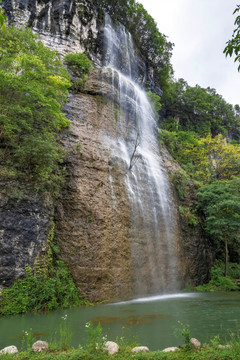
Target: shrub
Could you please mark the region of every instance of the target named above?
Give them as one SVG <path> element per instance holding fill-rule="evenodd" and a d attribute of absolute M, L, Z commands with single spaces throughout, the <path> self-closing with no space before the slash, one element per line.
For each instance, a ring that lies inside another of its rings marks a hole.
<path fill-rule="evenodd" d="M 82 53 L 68 53 L 64 58 L 64 62 L 74 74 L 74 89 L 78 90 L 82 90 L 86 81 L 88 77 L 88 73 L 93 67 L 91 60 L 88 58 L 86 54 Z"/>

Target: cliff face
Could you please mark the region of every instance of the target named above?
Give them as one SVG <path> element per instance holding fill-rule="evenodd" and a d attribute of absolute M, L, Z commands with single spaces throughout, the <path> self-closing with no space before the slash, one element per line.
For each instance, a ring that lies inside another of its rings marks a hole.
<path fill-rule="evenodd" d="M 90 76 L 86 86 L 92 94 L 72 94 L 65 110 L 72 123 L 70 130 L 66 132 L 63 141 L 64 146 L 68 153 L 66 164 L 68 176 L 66 185 L 62 193 L 62 197 L 57 206 L 56 219 L 56 230 L 62 259 L 69 264 L 70 270 L 81 293 L 91 300 L 118 299 L 130 296 L 132 292 L 131 257 L 129 239 L 130 217 L 129 201 L 124 184 L 125 166 L 114 167 L 111 151 L 104 138 L 107 132 L 113 131 L 116 126 L 116 122 L 114 113 L 115 109 L 113 102 L 106 97 L 99 96 L 97 88 L 101 85 L 101 94 L 110 95 L 111 87 L 101 79 L 103 75 L 101 70 L 94 70 Z M 113 185 L 109 178 L 110 174 L 116 180 Z M 113 192 L 117 197 L 114 201 Z"/>
<path fill-rule="evenodd" d="M 82 52 L 87 51 L 96 65 L 101 65 L 102 57 L 101 58 L 102 48 L 102 43 L 101 20 L 98 15 L 98 10 L 93 6 L 92 1 L 86 0 L 50 0 L 46 1 L 38 0 L 3 0 L 2 4 L 10 23 L 14 23 L 19 26 L 27 24 L 34 31 L 39 33 L 41 41 L 46 45 L 58 51 L 62 56 L 69 52 Z"/>
<path fill-rule="evenodd" d="M 0 289 L 4 287 L 9 287 L 16 280 L 21 277 L 25 276 L 25 267 L 27 264 L 32 267 L 36 258 L 41 255 L 46 254 L 47 249 L 46 242 L 51 225 L 51 217 L 53 214 L 53 208 L 44 205 L 42 201 L 33 194 L 29 193 L 24 199 L 17 201 L 14 197 L 12 198 L 5 194 L 0 193 L 0 217 L 1 221 L 0 228 Z M 1 183 L 1 189 L 6 188 L 5 184 Z"/>
<path fill-rule="evenodd" d="M 27 23 L 33 30 L 39 33 L 42 42 L 61 53 L 87 51 L 97 68 L 91 72 L 83 93 L 72 93 L 65 108 L 66 115 L 71 121 L 71 127 L 64 132 L 61 140 L 67 152 L 65 166 L 67 173 L 67 180 L 60 197 L 55 205 L 55 212 L 50 208 L 45 206 L 40 198 L 29 197 L 19 202 L 3 196 L 0 205 L 4 221 L 0 225 L 0 243 L 3 247 L 0 251 L 0 286 L 9 286 L 14 280 L 23 275 L 26 264 L 32 265 L 35 258 L 44 251 L 47 237 L 50 227 L 50 217 L 54 214 L 56 236 L 62 259 L 68 264 L 70 271 L 81 294 L 88 297 L 91 301 L 114 300 L 130 297 L 135 293 L 136 269 L 134 274 L 133 267 L 145 274 L 146 294 L 150 281 L 150 273 L 155 271 L 150 267 L 152 259 L 147 259 L 146 255 L 148 246 L 145 238 L 152 235 L 155 220 L 150 205 L 143 202 L 143 207 L 149 207 L 145 219 L 137 217 L 132 208 L 131 197 L 126 181 L 126 174 L 129 169 L 114 151 L 110 138 L 120 139 L 129 137 L 129 147 L 134 146 L 137 119 L 135 114 L 135 128 L 131 124 L 133 117 L 130 97 L 123 107 L 118 93 L 120 88 L 116 74 L 106 69 L 101 69 L 104 57 L 103 35 L 103 20 L 90 1 L 86 0 L 67 1 L 17 0 L 3 0 L 3 5 L 10 21 L 19 24 Z M 171 211 L 172 222 L 171 237 L 177 245 L 166 244 L 162 246 L 162 258 L 167 258 L 169 250 L 173 256 L 179 258 L 178 267 L 170 269 L 173 277 L 175 273 L 181 288 L 187 282 L 196 283 L 206 278 L 209 264 L 208 253 L 202 238 L 194 233 L 186 233 L 181 229 L 176 203 Z M 143 60 L 139 58 L 136 78 L 139 84 L 152 77 L 148 74 Z M 173 290 L 168 285 L 168 278 L 164 273 L 167 266 L 171 268 L 171 263 L 166 263 L 154 276 L 163 278 L 165 289 Z M 166 222 L 161 209 L 155 209 L 156 217 L 160 218 L 159 224 Z M 143 188 L 150 188 L 146 174 L 142 174 Z M 174 204 L 173 193 L 169 191 L 169 204 Z M 153 257 L 158 244 L 154 244 L 151 253 Z M 164 168 L 164 161 L 159 157 L 159 161 Z M 184 252 L 183 242 L 187 244 L 185 248 L 189 253 Z M 144 165 L 144 161 L 139 158 L 139 164 Z"/>

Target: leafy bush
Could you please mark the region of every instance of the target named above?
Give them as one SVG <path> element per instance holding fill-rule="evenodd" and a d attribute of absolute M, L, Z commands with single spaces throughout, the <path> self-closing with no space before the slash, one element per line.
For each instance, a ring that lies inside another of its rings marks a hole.
<path fill-rule="evenodd" d="M 59 250 L 58 249 L 54 241 L 54 224 L 53 222 L 47 240 L 47 252 L 42 258 L 40 257 L 36 258 L 33 269 L 28 265 L 26 267 L 26 277 L 22 279 L 18 279 L 9 289 L 5 289 L 1 292 L 0 299 L 0 315 L 6 315 L 19 314 L 34 311 L 53 310 L 59 308 L 67 308 L 80 305 L 84 302 L 80 300 L 78 291 L 71 277 L 66 264 L 62 261 L 56 259 Z"/>
<path fill-rule="evenodd" d="M 211 270 L 211 279 L 209 283 L 207 284 L 201 285 L 195 288 L 198 291 L 236 291 L 240 289 L 238 287 L 231 278 L 227 276 L 224 276 L 224 266 L 223 262 L 220 268 L 218 264 L 218 261 L 217 263 Z"/>
<path fill-rule="evenodd" d="M 188 224 L 188 225 L 193 226 L 197 226 L 198 224 L 198 219 L 196 215 L 192 213 L 190 209 L 187 207 L 183 206 L 179 206 L 179 208 L 178 209 L 181 216 Z"/>
<path fill-rule="evenodd" d="M 34 311 L 53 310 L 59 308 L 67 308 L 73 306 L 77 306 L 81 304 L 79 297 L 77 288 L 76 288 L 65 264 L 61 261 L 57 261 L 55 265 L 51 270 L 48 278 L 43 277 L 38 275 L 34 275 L 33 271 L 30 267 L 26 267 L 27 276 L 25 278 L 17 280 L 10 289 L 4 289 L 1 294 L 0 301 L 0 315 L 8 315 L 19 314 Z"/>
<path fill-rule="evenodd" d="M 86 54 L 82 53 L 68 53 L 64 58 L 64 62 L 70 69 L 73 73 L 74 75 L 74 88 L 80 90 L 82 90 L 85 83 L 88 77 L 88 73 L 93 67 L 91 60 L 88 58 Z"/>
<path fill-rule="evenodd" d="M 85 324 L 85 331 L 87 335 L 86 340 L 86 348 L 88 352 L 92 353 L 104 351 L 103 350 L 105 342 L 106 344 L 107 338 L 106 336 L 103 336 L 101 324 L 99 322 L 98 325 L 94 326 L 92 322 L 89 322 Z"/>
<path fill-rule="evenodd" d="M 0 101 L 1 105 L 0 124 L 0 165 L 6 169 L 13 167 L 16 171 L 16 178 L 26 178 L 35 185 L 36 189 L 56 193 L 64 178 L 60 165 L 64 157 L 64 152 L 57 142 L 56 138 L 60 130 L 67 127 L 70 123 L 62 112 L 62 107 L 67 98 L 70 85 L 70 77 L 59 58 L 58 54 L 43 45 L 38 36 L 29 29 L 10 27 L 4 31 L 0 31 Z"/>

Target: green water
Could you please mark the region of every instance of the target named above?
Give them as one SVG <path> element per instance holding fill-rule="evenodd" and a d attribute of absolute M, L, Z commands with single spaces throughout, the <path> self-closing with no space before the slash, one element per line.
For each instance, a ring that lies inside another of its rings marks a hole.
<path fill-rule="evenodd" d="M 181 345 L 184 341 L 174 335 L 174 328 L 178 327 L 178 320 L 190 326 L 191 336 L 197 338 L 202 342 L 206 342 L 215 335 L 219 335 L 224 339 L 228 339 L 231 333 L 238 333 L 240 329 L 240 292 L 236 293 L 203 293 L 181 294 L 169 296 L 144 299 L 134 302 L 130 302 L 59 311 L 46 314 L 36 314 L 16 316 L 0 318 L 0 349 L 6 346 L 15 345 L 21 348 L 23 333 L 31 328 L 34 333 L 38 334 L 39 338 L 50 341 L 53 336 L 58 331 L 60 324 L 67 324 L 73 333 L 72 345 L 76 347 L 80 344 L 84 344 L 85 332 L 85 324 L 91 320 L 95 323 L 101 322 L 103 329 L 103 334 L 107 336 L 108 340 L 113 340 L 117 337 L 125 336 L 129 340 L 135 340 L 141 345 L 146 345 L 152 350 L 159 350 L 165 347 Z M 62 319 L 63 315 L 67 315 L 67 320 Z"/>

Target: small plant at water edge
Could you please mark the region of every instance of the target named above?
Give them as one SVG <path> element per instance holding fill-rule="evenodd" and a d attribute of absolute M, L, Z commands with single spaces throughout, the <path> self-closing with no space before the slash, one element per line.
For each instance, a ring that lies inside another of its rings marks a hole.
<path fill-rule="evenodd" d="M 99 322 L 98 325 L 94 326 L 92 322 L 90 321 L 85 324 L 85 331 L 87 335 L 86 342 L 86 349 L 90 352 L 102 351 L 107 340 L 107 336 L 103 336 L 101 324 Z"/>
<path fill-rule="evenodd" d="M 182 346 L 186 349 L 191 349 L 191 345 L 190 340 L 191 336 L 190 335 L 190 329 L 189 325 L 186 325 L 179 321 L 178 322 L 180 328 L 176 328 L 174 329 L 174 333 L 176 337 L 182 336 L 184 340 L 184 345 Z"/>
<path fill-rule="evenodd" d="M 54 340 L 51 341 L 51 343 L 50 348 L 53 350 L 60 350 L 64 351 L 69 350 L 71 346 L 72 338 L 73 334 L 68 325 L 67 318 L 67 314 L 65 314 L 65 315 L 61 317 L 61 321 L 60 321 L 58 330 L 54 335 Z"/>

